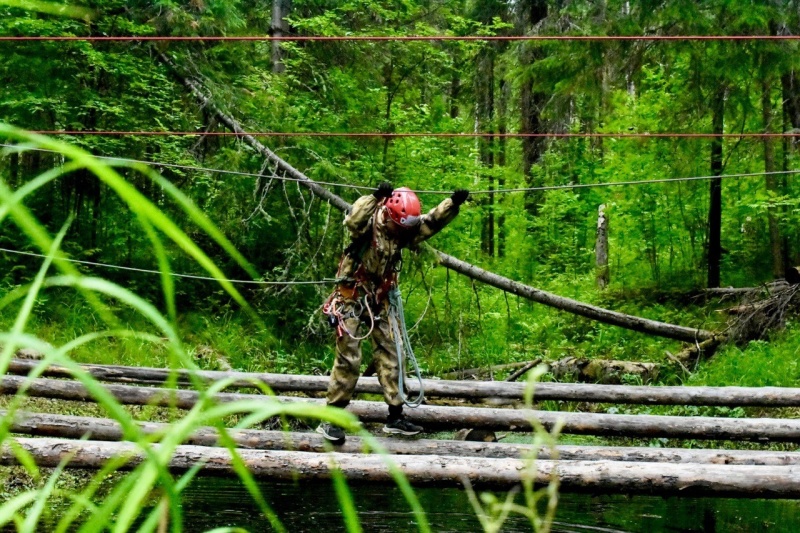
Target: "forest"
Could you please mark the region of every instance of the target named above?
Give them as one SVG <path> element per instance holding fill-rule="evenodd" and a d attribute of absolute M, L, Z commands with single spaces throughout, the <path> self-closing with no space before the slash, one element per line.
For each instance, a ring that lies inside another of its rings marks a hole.
<path fill-rule="evenodd" d="M 0 0 L 0 120 L 3 124 L 0 187 L 4 222 L 0 227 L 0 320 L 15 350 L 24 332 L 56 348 L 96 332 L 92 343 L 75 343 L 68 356 L 75 362 L 160 367 L 177 365 L 169 343 L 151 342 L 166 335 L 130 303 L 97 300 L 78 285 L 54 280 L 27 302 L 24 293 L 39 285 L 50 242 L 58 242 L 66 275 L 100 278 L 131 293 L 165 317 L 194 364 L 203 369 L 325 375 L 334 360 L 333 333 L 320 309 L 332 289 L 339 259 L 349 240 L 342 211 L 384 182 L 417 190 L 425 212 L 459 188 L 471 191 L 457 218 L 423 248 L 404 252 L 400 281 L 410 336 L 424 377 L 504 379 L 527 362 L 548 363 L 543 381 L 607 381 L 624 384 L 798 386 L 796 290 L 800 251 L 799 149 L 800 127 L 800 4 L 794 1 L 680 0 L 230 0 L 150 1 L 92 0 L 73 6 L 18 0 Z M 588 307 L 696 331 L 678 336 L 623 325 L 573 309 Z M 132 190 L 102 177 L 91 164 L 71 165 L 79 148 L 112 168 Z M 525 288 L 505 290 L 465 271 L 474 267 Z M 692 407 L 626 407 L 627 413 L 692 414 Z M 743 416 L 760 410 L 707 408 L 715 416 Z M 104 335 L 109 310 L 118 328 L 132 334 Z M 591 370 L 603 361 L 617 365 L 614 375 Z M 468 266 L 460 270 L 441 258 L 443 254 Z"/>

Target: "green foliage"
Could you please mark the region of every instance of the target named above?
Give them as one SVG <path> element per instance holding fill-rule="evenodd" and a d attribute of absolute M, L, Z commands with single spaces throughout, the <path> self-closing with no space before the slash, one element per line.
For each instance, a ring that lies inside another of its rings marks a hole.
<path fill-rule="evenodd" d="M 690 379 L 689 384 L 700 383 L 715 386 L 729 385 L 734 386 L 761 387 L 769 386 L 778 387 L 796 387 L 800 379 L 800 367 L 797 360 L 800 349 L 800 343 L 796 340 L 798 327 L 793 321 L 785 331 L 767 341 L 753 341 L 744 347 L 728 346 Z"/>
<path fill-rule="evenodd" d="M 490 42 L 428 41 L 281 42 L 281 69 L 276 69 L 271 42 L 4 42 L 0 68 L 0 120 L 30 130 L 223 131 L 216 115 L 195 103 L 157 55 L 161 51 L 202 84 L 212 101 L 250 131 L 295 132 L 463 133 L 540 132 L 610 134 L 712 131 L 712 95 L 725 91 L 725 133 L 797 130 L 797 41 L 718 41 Z M 7 186 L 5 214 L 24 222 L 0 228 L 0 283 L 3 294 L 17 295 L 35 286 L 43 258 L 11 252 L 46 254 L 56 234 L 66 227 L 59 249 L 86 264 L 72 265 L 56 258 L 66 277 L 48 281 L 33 299 L 9 302 L 0 320 L 4 330 L 29 333 L 58 347 L 95 334 L 105 322 L 143 334 L 98 336 L 72 346 L 72 361 L 169 365 L 182 353 L 192 365 L 213 367 L 214 361 L 190 356 L 213 352 L 237 369 L 283 372 L 325 372 L 332 362 L 331 332 L 320 321 L 319 308 L 331 285 L 236 285 L 222 280 L 319 281 L 332 277 L 347 238 L 338 212 L 276 171 L 246 143 L 232 137 L 64 135 L 62 139 L 97 155 L 163 163 L 160 175 L 128 163 L 73 165 L 76 149 L 35 138 L 38 148 L 56 152 L 12 149 L 0 159 L 0 177 Z M 436 248 L 516 281 L 595 305 L 671 323 L 721 330 L 723 318 L 712 305 L 700 306 L 685 295 L 705 286 L 709 241 L 709 181 L 652 182 L 710 174 L 709 138 L 568 138 L 310 137 L 262 137 L 263 143 L 310 178 L 323 182 L 350 203 L 381 180 L 430 192 L 419 194 L 428 209 L 459 187 L 475 192 L 456 220 L 434 239 Z M 671 0 L 666 2 L 566 2 L 294 0 L 285 20 L 287 35 L 657 35 L 797 33 L 798 19 L 790 4 Z M 570 356 L 664 362 L 664 351 L 680 351 L 679 344 L 580 319 L 503 293 L 434 267 L 435 259 L 423 251 L 406 254 L 402 283 L 412 338 L 425 372 Z M 263 35 L 272 31 L 271 4 L 246 0 L 159 2 L 92 1 L 70 18 L 50 3 L 0 1 L 0 35 L 79 36 L 152 35 Z M 774 278 L 768 218 L 779 222 L 783 264 L 800 265 L 798 190 L 796 176 L 779 177 L 776 189 L 757 175 L 722 180 L 722 284 L 748 287 Z M 789 334 L 744 347 L 729 347 L 687 379 L 692 383 L 795 385 L 796 342 Z M 757 174 L 765 169 L 767 141 L 732 138 L 723 140 L 724 174 Z M 600 204 L 608 213 L 610 288 L 600 292 L 595 285 L 595 231 Z M 793 143 L 771 141 L 777 168 L 796 169 L 799 157 Z M 150 336 L 167 332 L 173 344 L 153 343 Z M 535 186 L 547 190 L 487 193 Z M 170 272 L 217 279 L 172 278 Z M 765 117 L 763 94 L 773 109 Z M 15 131 L 19 144 L 32 140 Z"/>

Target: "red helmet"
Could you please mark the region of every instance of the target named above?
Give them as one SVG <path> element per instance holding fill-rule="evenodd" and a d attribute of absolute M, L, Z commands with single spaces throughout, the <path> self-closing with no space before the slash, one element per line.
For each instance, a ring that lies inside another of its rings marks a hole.
<path fill-rule="evenodd" d="M 406 187 L 401 187 L 393 191 L 392 196 L 386 199 L 385 203 L 389 216 L 393 221 L 401 226 L 408 228 L 417 226 L 421 212 L 421 205 L 419 200 L 415 193 Z"/>

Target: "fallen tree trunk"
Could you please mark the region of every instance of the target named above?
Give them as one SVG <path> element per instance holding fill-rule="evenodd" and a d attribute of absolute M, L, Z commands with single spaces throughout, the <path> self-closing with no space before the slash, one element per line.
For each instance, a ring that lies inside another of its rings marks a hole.
<path fill-rule="evenodd" d="M 524 366 L 520 368 L 507 377 L 505 381 L 508 382 L 512 382 L 516 381 L 521 377 L 527 374 L 531 370 L 541 364 L 542 360 L 541 358 L 537 358 L 537 359 L 530 361 Z"/>
<path fill-rule="evenodd" d="M 537 422 L 549 431 L 560 426 L 562 433 L 622 437 L 733 440 L 779 441 L 800 442 L 800 421 L 789 419 L 746 419 L 641 415 L 617 415 L 590 413 L 552 412 L 524 409 L 500 409 L 469 407 L 423 406 L 405 411 L 407 419 L 431 429 L 458 429 L 466 427 L 494 430 L 530 431 Z M 198 402 L 199 392 L 186 390 L 160 389 L 122 385 L 105 385 L 107 391 L 123 404 L 152 405 L 189 409 Z M 0 382 L 0 393 L 13 394 L 24 388 L 26 395 L 69 400 L 94 401 L 93 397 L 81 383 L 69 381 L 43 379 L 31 380 L 7 375 Z M 364 422 L 385 422 L 387 414 L 387 405 L 378 402 L 354 401 L 346 408 Z M 314 403 L 322 405 L 324 400 L 230 393 L 220 393 L 213 396 L 216 402 L 247 400 Z"/>
<path fill-rule="evenodd" d="M 625 361 L 566 357 L 548 364 L 551 372 L 557 379 L 568 379 L 592 383 L 615 384 L 621 384 L 626 376 L 637 378 L 643 383 L 648 383 L 653 381 L 657 378 L 660 368 L 658 364 Z"/>
<path fill-rule="evenodd" d="M 689 344 L 674 357 L 677 362 L 682 365 L 689 364 L 703 357 L 710 358 L 723 343 L 727 341 L 726 337 L 718 336 L 703 341 L 699 343 Z"/>
<path fill-rule="evenodd" d="M 566 445 L 543 449 L 530 445 L 450 440 L 374 438 L 381 448 L 391 455 L 430 455 L 497 458 L 528 458 L 535 453 L 538 459 L 583 460 L 604 460 L 608 461 L 762 465 L 800 465 L 800 453 L 756 450 L 728 450 L 634 447 L 577 446 Z M 122 441 L 124 436 L 120 424 L 111 419 L 40 413 L 16 412 L 8 429 L 13 433 L 50 437 L 111 441 Z M 312 452 L 328 452 L 331 444 L 319 434 L 243 429 L 229 429 L 228 434 L 239 448 Z M 183 444 L 205 446 L 221 446 L 217 428 L 203 427 L 195 431 Z M 335 446 L 336 452 L 357 454 L 370 452 L 368 441 L 356 436 L 348 436 L 344 444 Z M 168 423 L 138 422 L 143 432 L 150 435 L 164 434 L 172 428 Z M 5 411 L 0 411 L 0 417 L 8 416 Z"/>
<path fill-rule="evenodd" d="M 496 365 L 448 371 L 442 374 L 442 379 L 453 380 L 463 380 L 466 378 L 475 378 L 496 372 L 501 372 L 507 370 L 529 368 L 532 362 L 526 362 L 518 362 Z M 541 363 L 541 358 L 536 360 Z"/>
<path fill-rule="evenodd" d="M 790 407 L 800 407 L 800 388 L 768 387 L 702 387 L 680 386 L 637 386 L 570 383 L 537 383 L 534 390 L 534 401 L 563 401 L 655 405 L 676 405 Z M 302 391 L 309 392 L 326 390 L 329 378 L 324 376 L 212 371 L 198 371 L 195 376 L 207 383 L 234 378 L 234 387 L 256 387 L 255 383 L 266 383 L 275 392 Z M 522 400 L 526 383 L 476 381 L 448 381 L 427 379 L 423 381 L 426 396 L 460 398 L 502 398 Z M 160 385 L 166 383 L 171 372 L 177 375 L 179 384 L 189 384 L 188 371 L 151 368 L 103 365 L 81 365 L 84 370 L 101 381 Z M 382 393 L 377 378 L 360 377 L 355 392 L 366 393 Z M 13 359 L 8 370 L 9 374 L 27 375 L 38 363 Z M 42 374 L 51 377 L 73 377 L 72 372 L 65 367 L 51 365 Z M 407 384 L 415 394 L 418 390 L 418 382 L 412 381 Z"/>
<path fill-rule="evenodd" d="M 723 297 L 750 294 L 762 289 L 765 293 L 771 293 L 777 290 L 787 289 L 790 284 L 783 280 L 778 280 L 756 287 L 729 287 L 707 288 L 703 290 L 703 294 Z"/>
<path fill-rule="evenodd" d="M 800 498 L 800 467 L 790 466 L 701 465 L 695 464 L 627 463 L 611 461 L 558 461 L 540 460 L 533 463 L 515 459 L 464 458 L 424 455 L 393 457 L 392 462 L 415 486 L 462 486 L 467 479 L 473 487 L 507 489 L 517 486 L 524 476 L 539 485 L 548 483 L 553 475 L 558 477 L 560 491 L 612 492 L 616 493 L 702 495 L 772 498 Z M 351 482 L 391 483 L 392 479 L 386 459 L 380 456 L 347 454 L 314 454 L 299 452 L 252 450 L 237 450 L 250 474 L 257 478 L 289 481 L 330 479 L 335 467 Z M 42 438 L 15 438 L 15 444 L 25 449 L 40 467 L 54 467 L 67 460 L 67 467 L 97 469 L 113 458 L 129 457 L 128 468 L 143 461 L 143 452 L 133 443 L 82 441 Z M 169 462 L 169 469 L 182 472 L 201 464 L 204 472 L 222 475 L 234 475 L 230 451 L 224 448 L 190 446 L 184 445 L 176 448 Z M 0 464 L 17 465 L 17 455 L 7 443 L 0 450 Z"/>
<path fill-rule="evenodd" d="M 499 289 L 545 305 L 587 318 L 631 330 L 686 342 L 692 342 L 714 338 L 714 333 L 709 331 L 670 324 L 625 314 L 605 309 L 582 302 L 559 296 L 509 279 L 490 272 L 438 251 L 435 251 L 440 264 L 450 269 Z"/>
<path fill-rule="evenodd" d="M 440 264 L 472 279 L 480 281 L 500 289 L 554 308 L 605 323 L 653 335 L 689 342 L 711 338 L 714 334 L 708 331 L 678 326 L 612 311 L 560 296 L 528 286 L 489 272 L 434 249 Z M 203 92 L 197 83 L 181 74 L 180 70 L 165 54 L 160 54 L 161 58 L 204 107 L 211 110 L 220 121 L 233 131 L 241 135 L 242 139 L 287 174 L 308 188 L 314 193 L 346 213 L 352 207 L 337 195 L 317 184 L 246 132 L 236 120 L 219 109 Z"/>

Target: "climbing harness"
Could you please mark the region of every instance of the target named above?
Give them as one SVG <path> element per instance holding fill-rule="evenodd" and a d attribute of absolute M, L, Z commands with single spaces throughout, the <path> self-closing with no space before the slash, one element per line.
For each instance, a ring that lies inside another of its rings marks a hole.
<path fill-rule="evenodd" d="M 405 405 L 414 408 L 422 404 L 424 400 L 424 389 L 419 366 L 412 348 L 405 322 L 402 298 L 399 288 L 395 285 L 388 293 L 389 301 L 389 310 L 388 317 L 397 352 L 399 370 L 398 375 L 398 385 L 399 395 Z M 419 384 L 419 392 L 416 398 L 411 399 L 406 394 L 405 385 L 406 361 L 408 361 Z"/>
<path fill-rule="evenodd" d="M 322 307 L 322 312 L 327 316 L 330 325 L 337 328 L 338 337 L 342 337 L 345 333 L 354 340 L 363 340 L 369 337 L 372 333 L 374 329 L 376 320 L 368 300 L 368 295 L 364 295 L 363 299 L 354 301 L 359 305 L 348 312 L 344 312 L 345 301 L 337 289 L 328 298 Z M 370 326 L 368 332 L 363 336 L 357 336 L 349 331 L 344 322 L 346 320 L 352 318 L 361 318 L 365 308 L 370 318 Z"/>

